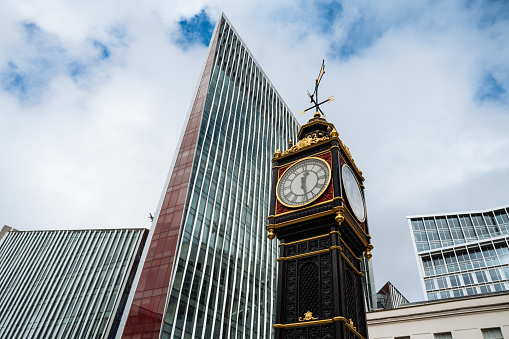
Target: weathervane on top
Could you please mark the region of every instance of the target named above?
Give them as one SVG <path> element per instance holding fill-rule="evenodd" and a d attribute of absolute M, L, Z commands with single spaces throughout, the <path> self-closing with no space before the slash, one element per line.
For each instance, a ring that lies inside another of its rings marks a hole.
<path fill-rule="evenodd" d="M 331 96 L 327 99 L 319 103 L 318 102 L 318 87 L 322 77 L 325 73 L 324 68 L 324 60 L 323 60 L 321 69 L 317 79 L 316 78 L 315 85 L 315 89 L 313 94 L 310 94 L 309 90 L 308 92 L 307 90 L 307 95 L 309 96 L 311 101 L 310 102 L 314 104 L 314 105 L 308 108 L 303 111 L 299 111 L 299 116 L 305 114 L 305 112 L 313 108 L 315 108 L 315 117 L 320 117 L 320 113 L 325 119 L 325 115 L 319 106 L 327 102 L 330 102 L 334 100 L 334 95 Z"/>

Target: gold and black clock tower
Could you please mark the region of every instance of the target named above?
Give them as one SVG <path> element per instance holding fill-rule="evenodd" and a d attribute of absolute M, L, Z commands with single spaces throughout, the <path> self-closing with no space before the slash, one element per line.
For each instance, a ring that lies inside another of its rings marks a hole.
<path fill-rule="evenodd" d="M 362 256 L 371 257 L 371 246 L 366 213 L 362 172 L 357 167 L 348 148 L 342 143 L 333 124 L 327 122 L 317 110 L 312 119 L 301 127 L 295 145 L 290 141 L 288 149 L 274 154 L 272 172 L 272 186 L 268 229 L 268 238 L 277 237 L 280 242 L 279 248 L 276 317 L 274 326 L 276 339 L 310 339 L 329 338 L 362 339 L 367 338 L 367 331 L 361 269 Z"/>

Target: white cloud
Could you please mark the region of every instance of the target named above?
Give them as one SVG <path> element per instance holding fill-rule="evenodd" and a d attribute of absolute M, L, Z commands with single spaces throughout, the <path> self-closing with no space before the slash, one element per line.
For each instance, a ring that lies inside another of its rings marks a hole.
<path fill-rule="evenodd" d="M 0 19 L 0 74 L 9 61 L 28 62 L 39 53 L 23 39 L 21 23 L 32 22 L 59 41 L 68 59 L 95 60 L 97 55 L 90 42 L 96 40 L 107 45 L 112 55 L 104 62 L 93 64 L 85 82 L 73 81 L 66 71 L 59 71 L 50 78 L 41 102 L 27 106 L 5 91 L 0 91 L 0 160 L 0 207 L 1 223 L 21 228 L 148 226 L 148 213 L 155 210 L 167 172 L 205 58 L 206 46 L 196 46 L 184 52 L 175 45 L 172 36 L 181 17 L 190 17 L 205 8 L 214 21 L 223 10 L 295 115 L 309 104 L 305 91 L 310 89 L 318 72 L 322 58 L 326 58 L 326 73 L 320 89 L 320 96 L 335 95 L 336 100 L 325 108 L 329 120 L 335 123 L 343 140 L 350 148 L 358 165 L 365 172 L 368 213 L 374 245 L 375 275 L 378 287 L 390 279 L 410 300 L 421 298 L 405 215 L 489 208 L 505 204 L 509 185 L 502 180 L 509 172 L 507 125 L 509 117 L 507 102 L 478 102 L 475 97 L 484 71 L 492 72 L 507 90 L 509 82 L 509 53 L 506 35 L 508 21 L 499 17 L 494 24 L 479 19 L 494 14 L 478 3 L 467 9 L 459 2 L 438 3 L 397 1 L 368 3 L 346 2 L 342 4 L 343 11 L 325 32 L 319 27 L 327 12 L 327 4 L 280 2 L 271 1 L 234 3 L 221 1 L 163 2 L 153 0 L 142 4 L 133 2 L 11 2 Z M 337 50 L 346 41 L 351 42 L 354 53 L 343 59 Z M 353 34 L 351 25 L 360 25 Z M 297 117 L 302 124 L 308 117 Z"/>

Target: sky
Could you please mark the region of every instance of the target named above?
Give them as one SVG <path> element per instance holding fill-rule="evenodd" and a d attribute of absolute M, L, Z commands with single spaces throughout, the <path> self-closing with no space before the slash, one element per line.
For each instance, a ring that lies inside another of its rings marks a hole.
<path fill-rule="evenodd" d="M 411 302 L 423 299 L 406 216 L 412 215 L 488 209 L 509 204 L 509 4 L 505 1 L 395 1 L 159 1 L 60 1 L 3 1 L 0 19 L 0 223 L 22 230 L 42 229 L 150 227 L 149 213 L 155 212 L 200 73 L 215 22 L 223 10 L 301 125 L 312 116 L 297 114 L 309 105 L 306 91 L 312 89 L 324 58 L 326 71 L 320 86 L 320 96 L 334 95 L 335 100 L 324 107 L 328 122 L 333 122 L 366 179 L 366 201 L 372 239 L 376 289 L 391 281 Z"/>

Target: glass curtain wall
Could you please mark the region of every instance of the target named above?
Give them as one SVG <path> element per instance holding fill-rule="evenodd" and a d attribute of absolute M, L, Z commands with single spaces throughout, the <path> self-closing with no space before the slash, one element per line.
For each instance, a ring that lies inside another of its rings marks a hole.
<path fill-rule="evenodd" d="M 509 290 L 509 222 L 508 211 L 505 207 L 486 211 L 449 215 L 414 217 L 409 217 L 409 224 L 413 235 L 415 248 L 427 299 L 431 300 Z"/>
<path fill-rule="evenodd" d="M 115 334 L 130 284 L 148 231 L 141 229 L 125 229 L 123 230 L 49 231 L 9 232 L 0 245 L 0 338 L 97 338 Z"/>
<path fill-rule="evenodd" d="M 289 140 L 295 140 L 299 125 L 246 47 L 224 16 L 220 18 L 218 42 L 214 51 L 214 64 L 207 94 L 182 223 L 175 269 L 171 282 L 164 319 L 162 338 L 267 338 L 271 336 L 274 313 L 274 300 L 276 289 L 276 259 L 277 241 L 270 242 L 266 236 L 266 226 L 270 188 L 271 159 L 276 149 L 286 149 Z"/>

